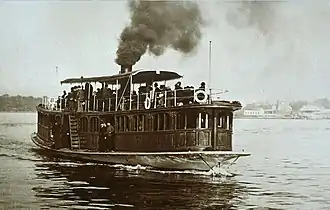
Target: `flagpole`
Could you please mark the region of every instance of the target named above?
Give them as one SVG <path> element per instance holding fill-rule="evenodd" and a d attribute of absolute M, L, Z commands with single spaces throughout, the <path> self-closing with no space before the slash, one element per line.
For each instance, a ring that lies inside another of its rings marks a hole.
<path fill-rule="evenodd" d="M 208 61 L 209 73 L 208 78 L 209 76 L 208 80 L 209 94 L 209 103 L 211 103 L 211 73 L 212 75 L 211 61 L 212 45 L 212 41 L 209 41 L 209 50 Z"/>
<path fill-rule="evenodd" d="M 60 93 L 60 88 L 57 88 L 59 84 L 59 77 L 58 70 L 58 66 L 56 66 L 56 84 L 57 82 L 56 87 L 57 91 L 59 91 L 57 94 L 61 94 Z"/>

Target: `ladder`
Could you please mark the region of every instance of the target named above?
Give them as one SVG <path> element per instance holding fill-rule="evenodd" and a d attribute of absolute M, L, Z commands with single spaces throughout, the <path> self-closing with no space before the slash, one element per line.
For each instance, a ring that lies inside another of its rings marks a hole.
<path fill-rule="evenodd" d="M 69 115 L 69 122 L 70 132 L 71 148 L 72 150 L 79 149 L 80 149 L 79 140 L 78 130 L 78 126 L 76 116 L 72 115 Z"/>

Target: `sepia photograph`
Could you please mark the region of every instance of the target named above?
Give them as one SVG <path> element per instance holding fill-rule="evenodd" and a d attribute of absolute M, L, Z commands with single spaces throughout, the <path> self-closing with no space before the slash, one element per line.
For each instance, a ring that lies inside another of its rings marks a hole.
<path fill-rule="evenodd" d="M 235 210 L 330 209 L 330 141 L 330 91 L 330 45 L 330 1 L 260 0 L 0 0 L 0 132 L 0 209 L 146 209 L 150 210 L 195 209 Z"/>

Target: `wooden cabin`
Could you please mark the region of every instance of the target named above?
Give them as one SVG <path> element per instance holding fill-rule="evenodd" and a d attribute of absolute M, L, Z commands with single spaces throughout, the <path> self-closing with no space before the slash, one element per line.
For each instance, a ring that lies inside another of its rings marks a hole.
<path fill-rule="evenodd" d="M 43 103 L 37 107 L 38 115 L 38 137 L 48 144 L 57 149 L 65 148 L 75 150 L 130 152 L 151 152 L 194 151 L 212 150 L 221 151 L 232 151 L 233 112 L 241 108 L 241 104 L 236 101 L 214 101 L 211 93 L 205 92 L 205 87 L 199 88 L 190 87 L 184 88 L 179 86 L 182 76 L 175 72 L 169 71 L 147 71 L 140 70 L 122 72 L 118 75 L 97 77 L 65 79 L 61 84 L 81 85 L 84 89 L 80 94 L 80 98 L 70 96 L 62 98 L 56 101 L 55 98 L 45 97 Z M 98 84 L 102 86 L 101 94 L 95 91 Z M 107 132 L 109 125 L 113 128 L 111 132 Z M 175 88 L 168 84 L 176 82 Z M 107 126 L 105 135 L 103 125 Z M 106 141 L 103 135 L 107 136 Z"/>

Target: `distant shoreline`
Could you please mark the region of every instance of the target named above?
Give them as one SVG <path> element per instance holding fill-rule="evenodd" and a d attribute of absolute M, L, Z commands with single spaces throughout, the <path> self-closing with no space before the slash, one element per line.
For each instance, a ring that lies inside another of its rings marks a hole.
<path fill-rule="evenodd" d="M 38 111 L 0 111 L 0 113 L 35 113 Z"/>

